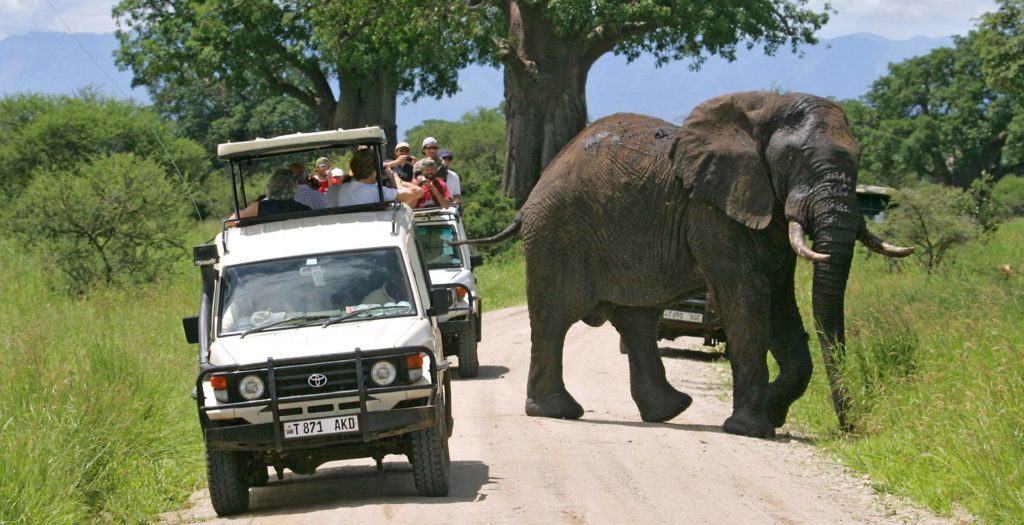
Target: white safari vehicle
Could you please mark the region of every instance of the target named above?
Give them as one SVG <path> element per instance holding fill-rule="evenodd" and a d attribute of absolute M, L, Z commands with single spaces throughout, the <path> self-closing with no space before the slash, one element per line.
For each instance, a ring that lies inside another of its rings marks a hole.
<path fill-rule="evenodd" d="M 458 355 L 458 375 L 463 378 L 472 378 L 478 376 L 479 368 L 477 345 L 481 338 L 481 322 L 482 300 L 478 294 L 473 270 L 484 263 L 481 255 L 471 255 L 467 245 L 451 246 L 450 241 L 467 239 L 463 224 L 456 209 L 427 208 L 414 210 L 416 230 L 426 257 L 426 263 L 433 283 L 451 285 L 450 312 L 438 318 L 446 355 Z"/>
<path fill-rule="evenodd" d="M 195 247 L 194 258 L 203 278 L 199 315 L 184 319 L 187 340 L 199 344 L 199 371 L 195 393 L 206 449 L 209 489 L 214 508 L 220 516 L 247 511 L 250 487 L 269 483 L 268 466 L 282 479 L 285 467 L 298 474 L 311 474 L 323 462 L 372 456 L 380 464 L 386 454 L 408 455 L 418 494 L 443 497 L 449 491 L 450 381 L 437 318 L 448 313 L 451 287 L 432 287 L 425 257 L 416 238 L 412 210 L 398 203 L 377 203 L 226 221 L 212 243 Z M 376 150 L 379 172 L 384 133 L 375 127 L 292 135 L 219 145 L 218 158 L 229 161 L 236 211 L 246 206 L 245 177 L 324 155 L 340 156 L 360 146 Z"/>

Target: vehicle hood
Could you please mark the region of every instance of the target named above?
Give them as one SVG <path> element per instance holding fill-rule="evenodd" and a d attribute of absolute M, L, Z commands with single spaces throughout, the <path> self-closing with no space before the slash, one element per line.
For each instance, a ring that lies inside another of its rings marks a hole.
<path fill-rule="evenodd" d="M 340 323 L 323 328 L 317 325 L 256 333 L 244 337 L 228 336 L 219 338 L 211 344 L 210 364 L 215 365 L 246 364 L 265 362 L 268 358 L 281 359 L 354 352 L 356 348 L 369 350 L 407 346 L 424 346 L 434 351 L 434 328 L 429 319 L 409 316 L 386 319 L 373 319 L 362 321 Z"/>

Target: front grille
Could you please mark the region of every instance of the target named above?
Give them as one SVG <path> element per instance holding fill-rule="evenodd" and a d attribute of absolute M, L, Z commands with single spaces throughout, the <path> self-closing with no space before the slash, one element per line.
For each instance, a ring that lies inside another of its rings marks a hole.
<path fill-rule="evenodd" d="M 280 399 L 292 396 L 311 395 L 350 390 L 358 390 L 355 361 L 346 361 L 304 365 L 276 366 L 275 373 L 276 392 Z M 310 383 L 310 377 L 317 375 L 318 373 L 326 378 L 323 385 L 318 387 L 314 386 Z M 364 380 L 367 372 L 364 366 Z"/>

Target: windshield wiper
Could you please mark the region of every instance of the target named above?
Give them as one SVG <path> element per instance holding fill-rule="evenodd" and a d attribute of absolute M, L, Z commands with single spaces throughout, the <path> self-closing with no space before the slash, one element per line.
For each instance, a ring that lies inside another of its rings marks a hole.
<path fill-rule="evenodd" d="M 405 309 L 405 306 L 387 305 L 377 305 L 366 308 L 357 310 L 340 315 L 327 318 L 321 325 L 322 329 L 333 324 L 346 320 L 364 313 L 382 310 L 397 308 Z"/>
<path fill-rule="evenodd" d="M 290 318 L 251 328 L 242 333 L 240 338 L 243 338 L 249 334 L 261 332 L 282 325 L 295 323 L 298 324 L 305 324 L 324 319 L 330 317 L 325 315 L 319 315 L 309 316 L 304 315 Z"/>

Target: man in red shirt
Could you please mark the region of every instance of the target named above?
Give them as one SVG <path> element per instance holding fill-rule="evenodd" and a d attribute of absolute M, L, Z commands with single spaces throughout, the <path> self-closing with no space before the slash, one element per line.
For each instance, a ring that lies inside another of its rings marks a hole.
<path fill-rule="evenodd" d="M 422 208 L 432 206 L 439 206 L 442 208 L 448 208 L 450 204 L 451 195 L 444 181 L 436 177 L 438 168 L 437 163 L 430 158 L 425 158 L 416 162 L 414 169 L 414 178 L 413 182 L 419 186 L 424 190 L 424 194 L 417 204 L 416 208 Z"/>
<path fill-rule="evenodd" d="M 330 177 L 331 165 L 329 160 L 325 157 L 321 157 L 316 160 L 314 177 L 318 184 L 318 191 L 322 193 L 326 192 L 330 184 Z"/>

